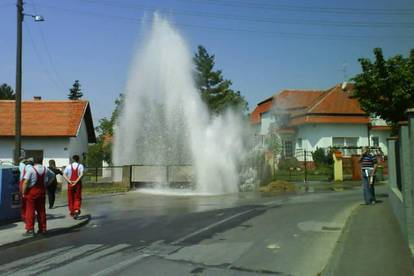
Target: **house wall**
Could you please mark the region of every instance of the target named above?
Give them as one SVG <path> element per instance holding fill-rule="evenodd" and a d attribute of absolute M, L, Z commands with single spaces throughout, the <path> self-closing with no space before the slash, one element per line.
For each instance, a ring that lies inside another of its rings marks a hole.
<path fill-rule="evenodd" d="M 271 123 L 275 122 L 275 120 L 271 113 L 271 112 L 267 111 L 269 112 L 262 113 L 261 116 L 261 124 L 260 135 L 267 135 L 269 132 L 269 127 Z"/>
<path fill-rule="evenodd" d="M 389 138 L 391 133 L 391 130 L 383 131 L 385 130 L 379 131 L 381 130 L 374 131 L 376 130 L 371 130 L 370 135 L 370 139 L 372 139 L 372 137 L 379 137 L 379 146 L 384 154 L 385 155 L 387 156 L 388 155 L 388 151 L 387 138 Z"/>
<path fill-rule="evenodd" d="M 326 148 L 332 146 L 332 137 L 354 137 L 358 138 L 357 146 L 368 146 L 368 134 L 367 125 L 359 124 L 307 124 L 299 126 L 297 131 L 296 138 L 302 138 L 302 147 L 306 150 L 313 151 L 318 148 Z"/>
<path fill-rule="evenodd" d="M 44 160 L 44 164 L 47 165 L 49 160 L 53 158 L 56 162 L 56 166 L 60 167 L 68 164 L 69 160 L 69 138 L 65 137 L 28 138 L 22 137 L 22 149 L 29 150 L 43 150 Z M 4 138 L 0 138 L 0 161 L 5 162 L 12 162 L 13 158 L 14 138 L 10 137 Z"/>
<path fill-rule="evenodd" d="M 69 156 L 78 155 L 80 156 L 82 162 L 83 158 L 84 160 L 83 155 L 87 153 L 88 149 L 88 138 L 86 125 L 84 120 L 83 119 L 80 128 L 76 137 L 71 137 L 69 143 Z"/>

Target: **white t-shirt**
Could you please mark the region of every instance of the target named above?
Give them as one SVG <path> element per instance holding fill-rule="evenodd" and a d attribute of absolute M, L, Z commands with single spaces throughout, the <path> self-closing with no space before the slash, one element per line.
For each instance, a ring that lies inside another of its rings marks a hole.
<path fill-rule="evenodd" d="M 72 173 L 72 165 L 74 169 L 78 168 L 78 175 L 77 177 L 82 174 L 83 174 L 84 170 L 84 166 L 83 165 L 76 162 L 73 162 L 73 163 L 67 166 L 66 167 L 64 171 L 64 172 L 68 177 L 70 180 Z"/>
<path fill-rule="evenodd" d="M 26 171 L 24 178 L 29 180 L 28 185 L 29 188 L 34 186 L 36 184 L 37 180 L 37 175 L 35 171 L 36 168 L 38 174 L 41 175 L 45 172 L 44 181 L 44 185 L 46 186 L 49 180 L 53 178 L 54 177 L 54 173 L 42 165 L 37 164 L 33 166 L 27 165 L 25 169 Z"/>
<path fill-rule="evenodd" d="M 23 174 L 25 171 L 26 164 L 25 164 L 22 162 L 19 163 L 20 179 L 19 177 L 20 181 L 23 179 Z"/>

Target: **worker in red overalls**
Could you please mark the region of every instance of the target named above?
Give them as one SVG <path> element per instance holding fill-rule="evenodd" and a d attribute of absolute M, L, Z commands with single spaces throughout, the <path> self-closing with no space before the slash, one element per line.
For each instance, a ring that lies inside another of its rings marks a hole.
<path fill-rule="evenodd" d="M 45 166 L 42 165 L 44 159 L 40 157 L 36 157 L 34 160 L 34 164 L 31 168 L 26 166 L 25 170 L 26 170 L 22 186 L 23 192 L 23 196 L 26 202 L 26 209 L 25 226 L 26 232 L 22 235 L 27 236 L 34 236 L 35 213 L 37 215 L 38 225 L 39 231 L 37 232 L 42 234 L 46 232 L 46 222 L 45 199 L 45 188 L 48 178 L 50 174 Z"/>
<path fill-rule="evenodd" d="M 19 167 L 20 176 L 19 179 L 19 191 L 21 199 L 21 218 L 23 222 L 25 221 L 26 211 L 26 199 L 27 198 L 23 197 L 23 187 L 24 177 L 26 173 L 26 168 L 33 166 L 33 158 L 24 159 L 23 157 L 20 158 Z"/>
<path fill-rule="evenodd" d="M 68 183 L 67 195 L 68 197 L 68 207 L 70 214 L 74 219 L 78 219 L 81 212 L 82 190 L 82 181 L 81 181 L 83 174 L 84 170 L 84 166 L 79 163 L 79 158 L 80 159 L 78 155 L 73 155 L 71 164 L 66 167 L 63 175 Z"/>

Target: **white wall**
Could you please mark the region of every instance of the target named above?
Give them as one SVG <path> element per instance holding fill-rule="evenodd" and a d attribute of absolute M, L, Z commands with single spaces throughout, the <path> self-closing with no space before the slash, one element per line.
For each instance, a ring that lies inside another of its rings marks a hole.
<path fill-rule="evenodd" d="M 275 120 L 271 112 L 269 110 L 268 112 L 262 113 L 261 116 L 261 124 L 260 135 L 267 135 L 269 132 L 269 127 L 271 123 L 275 122 Z"/>
<path fill-rule="evenodd" d="M 368 145 L 368 134 L 367 125 L 361 124 L 309 124 L 307 125 L 302 125 L 298 127 L 297 137 L 301 137 L 303 141 L 303 149 L 314 151 L 319 147 L 324 148 L 332 146 L 332 137 L 357 137 L 358 139 L 357 146 L 364 146 Z"/>
<path fill-rule="evenodd" d="M 83 153 L 87 153 L 88 149 L 88 138 L 86 125 L 84 120 L 82 120 L 81 126 L 78 132 L 78 133 L 77 137 L 72 137 L 68 139 L 70 139 L 69 146 L 69 156 L 78 155 L 80 156 L 82 163 L 83 161 Z"/>
<path fill-rule="evenodd" d="M 381 130 L 383 131 L 376 130 L 378 131 L 372 130 L 371 129 L 370 137 L 379 137 L 379 145 L 384 155 L 388 155 L 387 144 L 387 138 L 389 138 L 391 134 L 391 130 L 387 131 Z"/>
<path fill-rule="evenodd" d="M 69 160 L 69 138 L 65 137 L 57 137 L 35 138 L 30 138 L 22 137 L 22 149 L 29 150 L 43 150 L 44 158 L 44 164 L 47 165 L 50 159 L 54 159 L 56 161 L 56 165 L 60 167 L 68 164 Z M 6 138 L 2 137 L 4 138 L 0 138 L 0 161 L 12 162 L 13 158 L 14 138 Z"/>

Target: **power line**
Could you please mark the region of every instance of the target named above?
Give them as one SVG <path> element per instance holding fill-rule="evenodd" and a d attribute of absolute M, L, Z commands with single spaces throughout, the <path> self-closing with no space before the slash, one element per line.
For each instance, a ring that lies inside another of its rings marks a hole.
<path fill-rule="evenodd" d="M 372 39 L 387 40 L 391 39 L 400 40 L 414 40 L 414 36 L 382 36 L 360 35 L 350 35 L 328 34 L 303 33 L 285 32 L 266 31 L 260 30 L 250 29 L 232 28 L 218 27 L 188 24 L 173 22 L 174 25 L 186 28 L 192 28 L 212 30 L 228 32 L 239 33 L 246 33 L 258 35 L 281 36 L 295 38 L 314 39 L 337 40 L 363 40 Z M 55 9 L 61 10 L 61 11 L 79 14 L 83 13 L 84 14 L 102 18 L 105 17 L 115 19 L 126 20 L 140 22 L 145 18 L 141 17 L 130 17 L 98 13 L 89 11 L 77 10 L 70 9 L 58 7 L 48 6 L 43 6 L 44 8 Z"/>
<path fill-rule="evenodd" d="M 43 69 L 51 83 L 53 83 L 60 91 L 61 87 L 59 87 L 60 84 L 53 78 L 50 72 L 47 68 L 46 63 L 45 65 L 44 61 L 39 53 L 38 49 L 32 35 L 28 24 L 24 21 L 25 26 L 25 30 L 27 30 L 28 36 L 35 54 L 37 57 L 43 68 Z"/>
<path fill-rule="evenodd" d="M 57 70 L 53 59 L 51 54 L 43 31 L 42 26 L 39 25 L 40 38 L 41 38 L 46 54 L 48 60 L 51 68 L 56 78 L 62 87 L 65 89 L 66 86 L 60 75 Z M 36 14 L 37 14 L 37 8 L 35 4 L 34 0 L 30 1 L 32 2 L 33 8 Z"/>
<path fill-rule="evenodd" d="M 243 1 L 225 0 L 180 0 L 183 1 L 187 1 L 196 2 L 200 4 L 210 4 L 222 6 L 227 6 L 235 8 L 248 8 L 269 10 L 284 11 L 294 11 L 312 13 L 321 13 L 340 14 L 344 14 L 381 15 L 414 15 L 414 9 L 396 9 L 374 8 L 365 9 L 359 8 L 349 8 L 343 7 L 339 8 L 316 6 L 303 6 L 285 5 L 275 4 L 255 3 Z"/>
<path fill-rule="evenodd" d="M 86 2 L 107 6 L 128 9 L 135 9 L 151 11 L 158 11 L 167 13 L 187 16 L 212 18 L 217 19 L 237 21 L 242 21 L 262 23 L 275 23 L 282 24 L 303 25 L 307 26 L 312 25 L 320 26 L 343 27 L 350 27 L 352 28 L 359 27 L 386 28 L 414 28 L 414 22 L 378 22 L 356 21 L 342 21 L 320 20 L 289 19 L 285 18 L 278 19 L 262 17 L 254 17 L 241 15 L 218 13 L 212 13 L 189 10 L 180 10 L 168 8 L 164 8 L 152 7 L 134 4 L 125 4 L 112 2 L 108 1 L 84 0 Z"/>

